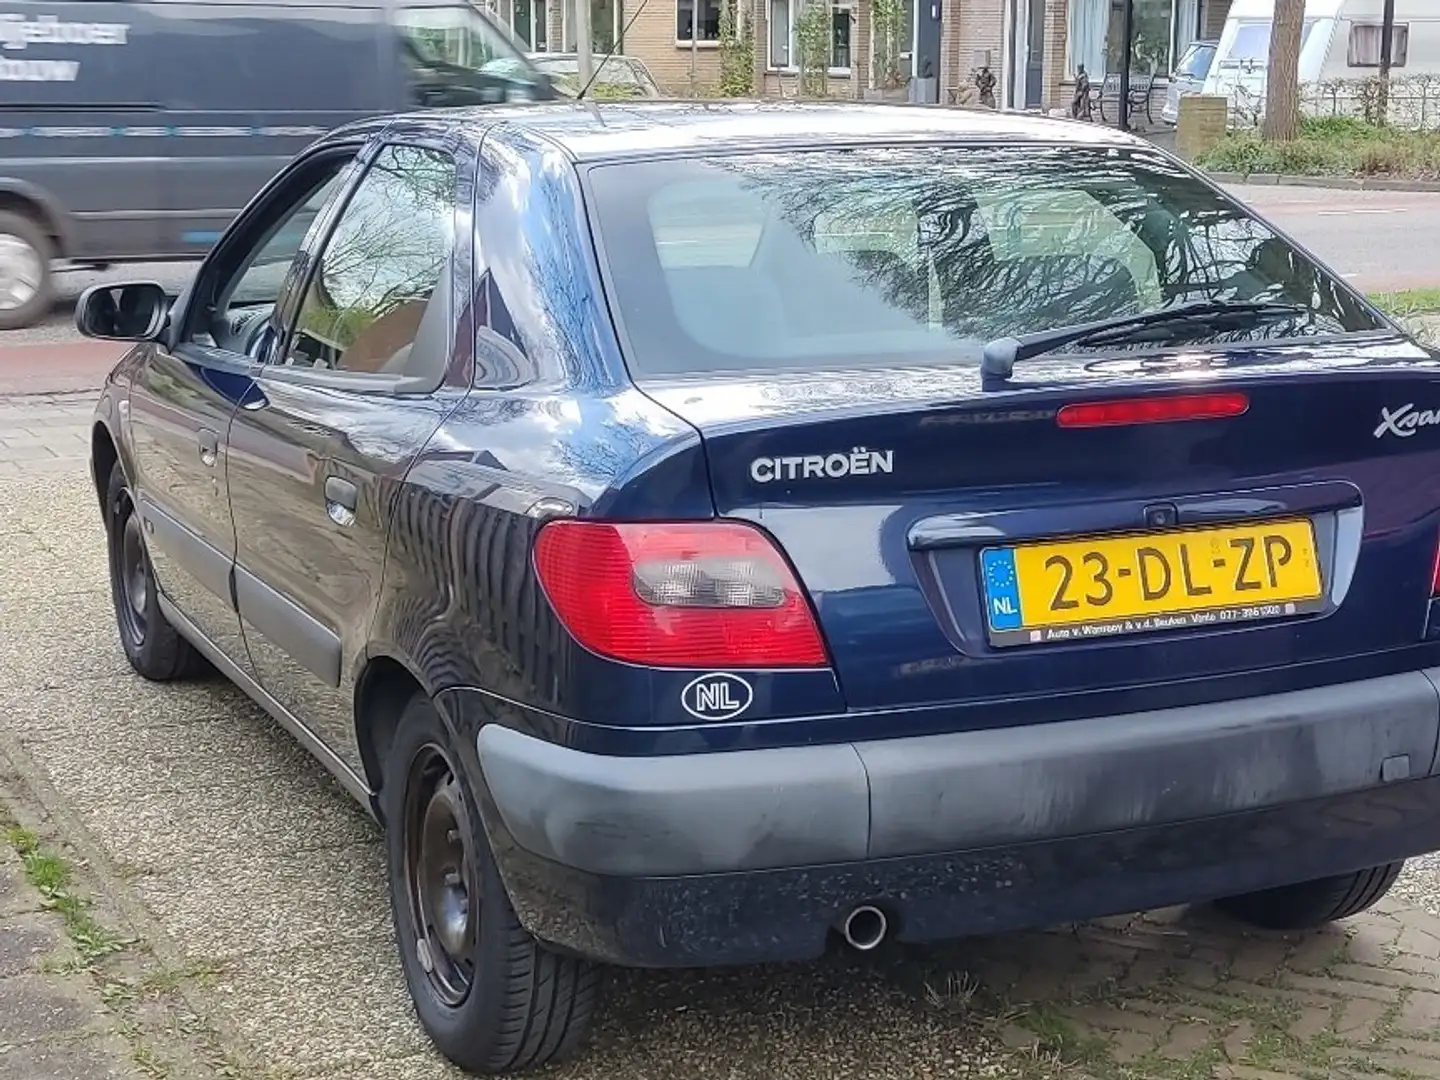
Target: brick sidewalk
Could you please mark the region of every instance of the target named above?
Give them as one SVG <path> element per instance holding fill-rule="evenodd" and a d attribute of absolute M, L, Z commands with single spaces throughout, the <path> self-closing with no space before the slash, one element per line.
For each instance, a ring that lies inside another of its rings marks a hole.
<path fill-rule="evenodd" d="M 45 472 L 71 472 L 88 467 L 90 448 L 90 422 L 99 391 L 88 390 L 79 392 L 41 394 L 0 397 L 0 476 L 12 476 Z"/>
<path fill-rule="evenodd" d="M 0 1080 L 130 1080 L 141 1076 L 134 1063 L 131 1048 L 115 1032 L 113 1018 L 106 1012 L 93 981 L 74 969 L 76 957 L 58 916 L 45 910 L 41 894 L 25 881 L 18 855 L 7 845 L 0 848 Z"/>

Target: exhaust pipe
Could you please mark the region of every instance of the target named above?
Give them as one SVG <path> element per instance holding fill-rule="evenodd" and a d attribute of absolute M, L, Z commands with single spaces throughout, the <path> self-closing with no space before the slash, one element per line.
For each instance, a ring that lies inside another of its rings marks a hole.
<path fill-rule="evenodd" d="M 844 918 L 839 927 L 843 940 L 850 946 L 858 951 L 871 951 L 882 943 L 888 931 L 888 919 L 882 910 L 870 905 L 860 905 L 854 909 Z"/>

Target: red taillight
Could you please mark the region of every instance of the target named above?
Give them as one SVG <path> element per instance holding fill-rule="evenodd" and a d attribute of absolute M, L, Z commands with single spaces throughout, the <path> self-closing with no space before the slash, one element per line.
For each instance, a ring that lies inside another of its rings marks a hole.
<path fill-rule="evenodd" d="M 1432 598 L 1440 597 L 1440 546 L 1437 546 L 1437 551 L 1435 561 L 1432 570 L 1432 589 L 1431 594 Z"/>
<path fill-rule="evenodd" d="M 1061 408 L 1057 415 L 1057 423 L 1064 428 L 1102 427 L 1234 417 L 1247 412 L 1249 402 L 1245 394 L 1227 392 L 1154 397 L 1070 404 Z"/>
<path fill-rule="evenodd" d="M 792 571 L 768 537 L 754 527 L 734 522 L 664 523 L 606 523 L 563 520 L 545 524 L 536 540 L 535 563 L 540 582 L 563 624 L 582 645 L 598 654 L 623 661 L 654 666 L 740 668 L 826 666 L 826 652 L 810 606 Z"/>

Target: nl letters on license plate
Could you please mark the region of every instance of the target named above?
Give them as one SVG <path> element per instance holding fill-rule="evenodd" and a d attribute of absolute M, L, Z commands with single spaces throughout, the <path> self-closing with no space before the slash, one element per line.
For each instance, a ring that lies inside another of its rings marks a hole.
<path fill-rule="evenodd" d="M 1012 645 L 1082 640 L 1292 616 L 1323 610 L 1325 602 L 1313 526 L 1309 520 L 1291 520 L 1252 525 L 1098 537 L 983 549 L 981 553 L 981 573 L 991 644 Z"/>

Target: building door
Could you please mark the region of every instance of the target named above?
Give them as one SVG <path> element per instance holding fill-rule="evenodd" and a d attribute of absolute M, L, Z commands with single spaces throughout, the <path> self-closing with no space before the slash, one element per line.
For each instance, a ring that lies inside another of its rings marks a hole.
<path fill-rule="evenodd" d="M 942 8 L 943 0 L 918 0 L 915 15 L 915 49 L 913 75 L 915 82 L 913 100 L 925 103 L 936 103 L 940 102 L 941 30 Z"/>
<path fill-rule="evenodd" d="M 1044 80 L 1044 51 L 1045 0 L 1026 0 L 1028 11 L 1026 30 L 1026 53 L 1024 107 L 1029 108 L 1039 108 L 1043 102 Z"/>

